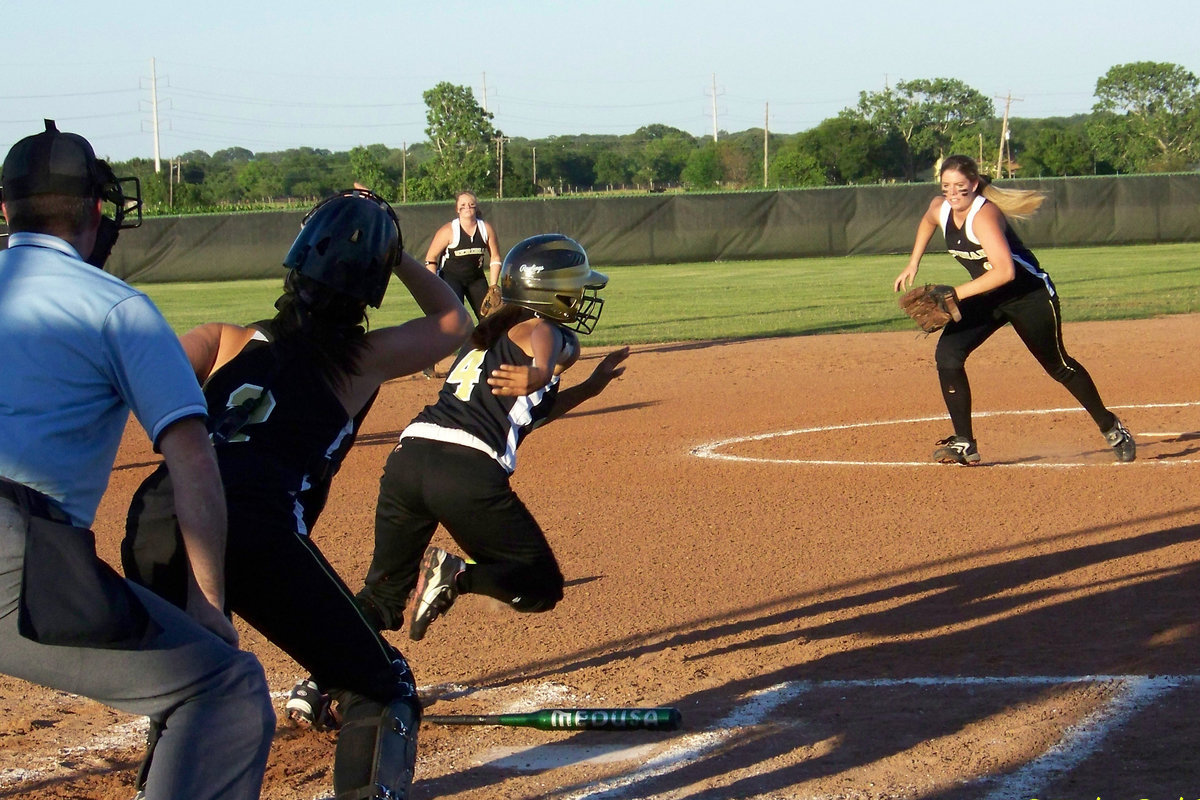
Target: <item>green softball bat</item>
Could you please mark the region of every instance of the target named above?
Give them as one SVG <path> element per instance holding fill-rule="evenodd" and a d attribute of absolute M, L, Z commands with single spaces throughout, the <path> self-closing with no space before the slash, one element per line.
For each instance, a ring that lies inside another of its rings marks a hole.
<path fill-rule="evenodd" d="M 495 725 L 519 727 L 529 727 L 544 730 L 676 730 L 682 725 L 682 715 L 678 709 L 671 707 L 653 708 L 580 708 L 546 709 L 524 713 L 485 715 L 426 715 L 422 718 L 427 722 L 446 725 Z"/>

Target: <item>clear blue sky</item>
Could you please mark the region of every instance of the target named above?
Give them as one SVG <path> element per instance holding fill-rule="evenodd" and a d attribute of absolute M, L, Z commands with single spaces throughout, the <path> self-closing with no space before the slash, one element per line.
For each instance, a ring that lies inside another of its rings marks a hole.
<path fill-rule="evenodd" d="M 258 152 L 308 146 L 343 151 L 360 144 L 410 145 L 426 139 L 423 92 L 441 81 L 470 86 L 506 135 L 532 138 L 583 133 L 622 135 L 656 122 L 711 137 L 713 129 L 714 74 L 717 127 L 730 133 L 764 125 L 781 134 L 805 130 L 857 103 L 860 91 L 874 91 L 902 79 L 953 77 L 996 99 L 998 115 L 1011 92 L 1014 117 L 1044 117 L 1089 112 L 1096 82 L 1113 65 L 1138 61 L 1171 62 L 1200 75 L 1200 7 L 1192 0 L 1056 2 L 1023 0 L 987 6 L 959 2 L 959 17 L 945 16 L 949 3 L 672 0 L 489 1 L 361 0 L 224 0 L 83 2 L 79 0 L 5 0 L 0 4 L 3 45 L 0 51 L 0 152 L 41 127 L 43 116 L 89 138 L 103 158 L 152 157 L 151 58 L 156 65 L 161 157 L 240 146 Z"/>

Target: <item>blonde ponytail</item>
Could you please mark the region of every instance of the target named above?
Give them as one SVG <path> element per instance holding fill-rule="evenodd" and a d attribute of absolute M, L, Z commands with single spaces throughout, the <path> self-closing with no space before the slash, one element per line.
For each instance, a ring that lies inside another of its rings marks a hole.
<path fill-rule="evenodd" d="M 1024 220 L 1032 216 L 1040 207 L 1046 198 L 1045 194 L 1037 191 L 1002 188 L 993 185 L 989 177 L 980 174 L 977 164 L 972 158 L 962 155 L 949 155 L 936 166 L 939 177 L 947 170 L 957 171 L 970 181 L 978 182 L 980 194 L 995 205 L 1007 218 Z"/>
<path fill-rule="evenodd" d="M 1047 197 L 1044 193 L 1032 190 L 1022 190 L 997 187 L 985 178 L 981 183 L 980 193 L 988 200 L 996 205 L 1006 218 L 1023 220 L 1032 216 L 1040 207 Z"/>

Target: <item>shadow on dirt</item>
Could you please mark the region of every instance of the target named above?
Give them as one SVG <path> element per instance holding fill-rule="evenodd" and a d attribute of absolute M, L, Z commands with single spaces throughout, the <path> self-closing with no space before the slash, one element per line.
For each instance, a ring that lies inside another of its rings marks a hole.
<path fill-rule="evenodd" d="M 526 664 L 510 674 L 485 676 L 474 683 L 498 686 L 564 675 L 581 668 L 686 646 L 689 660 L 707 661 L 737 650 L 759 650 L 783 643 L 857 637 L 867 643 L 679 697 L 673 704 L 684 710 L 686 733 L 727 732 L 719 746 L 702 748 L 667 768 L 637 772 L 612 788 L 561 787 L 548 796 L 563 797 L 582 792 L 589 798 L 675 796 L 713 800 L 755 796 L 788 797 L 795 786 L 838 776 L 884 761 L 1015 708 L 1045 701 L 1077 676 L 1154 675 L 1191 676 L 1200 673 L 1200 560 L 1141 568 L 1155 553 L 1200 542 L 1200 526 L 1184 525 L 1021 557 L 999 550 L 984 555 L 995 563 L 954 570 L 953 562 L 923 567 L 924 574 L 944 568 L 939 576 L 897 581 L 885 588 L 857 592 L 853 584 L 830 587 L 821 598 L 801 594 L 682 630 L 664 630 L 636 641 L 610 642 L 560 663 Z M 1141 778 L 1131 753 L 1095 759 L 1087 774 L 1104 776 L 1095 791 L 1067 782 L 1071 795 L 1121 794 L 1118 784 L 1139 797 L 1193 791 L 1160 785 L 1165 774 L 1174 773 L 1182 783 L 1195 774 L 1193 756 L 1178 770 L 1178 745 L 1200 736 L 1200 688 L 1185 679 L 1172 689 L 1174 702 L 1155 706 L 1156 720 L 1133 720 L 1109 745 L 1156 752 L 1157 760 Z M 484 766 L 422 783 L 423 794 L 478 789 L 495 782 L 495 769 Z M 912 794 L 928 800 L 988 796 L 988 784 L 1006 768 L 980 757 L 981 780 L 944 793 Z M 737 706 L 751 697 L 773 709 L 736 731 L 729 728 Z M 1080 585 L 1079 572 L 1122 559 L 1117 577 Z M 997 683 L 997 690 L 952 682 L 953 677 L 1031 678 Z M 1099 528 L 1051 537 L 1046 544 L 1113 534 Z M 846 703 L 846 681 L 855 679 L 872 703 Z M 1161 731 L 1163 715 L 1174 716 L 1173 731 Z M 668 735 L 648 732 L 646 742 L 667 739 Z M 716 780 L 722 788 L 697 789 Z M 591 742 L 584 733 L 571 741 Z"/>

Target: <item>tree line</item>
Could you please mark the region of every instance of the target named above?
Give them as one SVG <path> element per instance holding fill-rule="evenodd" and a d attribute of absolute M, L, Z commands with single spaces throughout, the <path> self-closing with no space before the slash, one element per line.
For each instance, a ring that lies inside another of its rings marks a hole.
<path fill-rule="evenodd" d="M 1029 119 L 997 115 L 992 99 L 959 80 L 947 78 L 903 80 L 878 92 L 861 92 L 858 103 L 807 131 L 780 135 L 760 128 L 702 138 L 666 125 L 650 124 L 629 135 L 575 135 L 530 139 L 504 136 L 467 87 L 442 82 L 424 93 L 428 140 L 402 149 L 372 143 L 339 153 L 311 147 L 256 153 L 241 147 L 185 153 L 157 174 L 150 158 L 113 164 L 118 174 L 139 176 L 148 213 L 186 213 L 302 205 L 359 181 L 396 203 L 447 200 L 463 189 L 472 189 L 481 199 L 529 197 L 600 191 L 708 191 L 831 186 L 928 179 L 939 159 L 951 153 L 971 154 L 993 178 L 1189 171 L 1200 167 L 1200 81 L 1187 69 L 1172 63 L 1138 62 L 1114 66 L 1097 80 L 1092 113 L 1057 118 Z"/>

